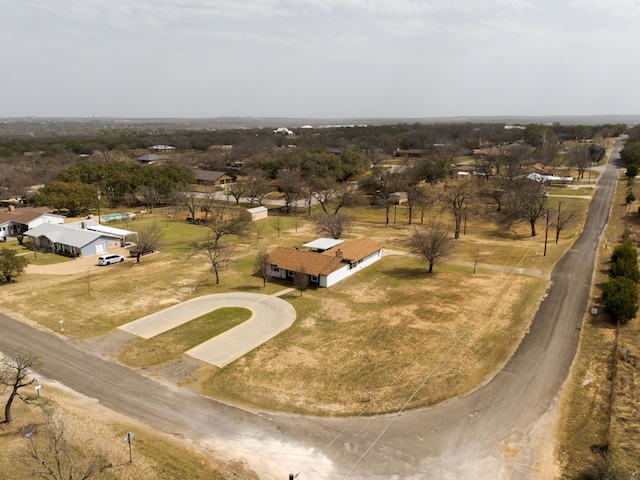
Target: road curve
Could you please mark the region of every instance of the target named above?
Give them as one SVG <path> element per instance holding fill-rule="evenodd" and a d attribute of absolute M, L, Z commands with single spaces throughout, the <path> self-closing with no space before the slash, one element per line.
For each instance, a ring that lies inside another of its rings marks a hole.
<path fill-rule="evenodd" d="M 600 179 L 588 212 L 585 228 L 570 250 L 554 269 L 551 286 L 518 350 L 502 371 L 485 386 L 458 400 L 429 409 L 373 418 L 319 418 L 252 413 L 216 402 L 185 389 L 170 388 L 140 374 L 85 352 L 81 343 L 47 334 L 0 314 L 0 351 L 13 355 L 19 347 L 43 355 L 45 363 L 41 374 L 98 400 L 106 406 L 168 432 L 179 432 L 188 439 L 215 447 L 217 453 L 243 459 L 266 480 L 287 478 L 289 473 L 300 473 L 300 479 L 385 479 L 540 478 L 536 473 L 536 449 L 527 440 L 537 420 L 547 413 L 567 376 L 578 345 L 580 324 L 587 307 L 597 244 L 608 218 L 616 176 L 615 168 L 610 164 Z M 619 153 L 623 142 L 617 142 L 614 153 Z"/>
<path fill-rule="evenodd" d="M 122 330 L 147 339 L 183 324 L 216 309 L 228 307 L 241 307 L 252 311 L 252 317 L 239 325 L 201 344 L 186 352 L 190 356 L 221 368 L 242 356 L 290 327 L 295 322 L 296 312 L 292 305 L 278 297 L 261 294 L 241 292 L 229 292 L 231 293 L 205 295 L 172 306 L 119 327 Z"/>

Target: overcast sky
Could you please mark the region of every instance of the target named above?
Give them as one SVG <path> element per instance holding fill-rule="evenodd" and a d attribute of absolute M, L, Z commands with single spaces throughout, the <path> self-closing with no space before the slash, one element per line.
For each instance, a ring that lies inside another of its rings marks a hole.
<path fill-rule="evenodd" d="M 639 80 L 640 4 L 637 0 L 0 0 L 0 116 L 114 117 L 213 117 L 222 116 L 348 118 L 359 117 L 427 117 L 488 115 L 555 115 L 640 114 Z"/>

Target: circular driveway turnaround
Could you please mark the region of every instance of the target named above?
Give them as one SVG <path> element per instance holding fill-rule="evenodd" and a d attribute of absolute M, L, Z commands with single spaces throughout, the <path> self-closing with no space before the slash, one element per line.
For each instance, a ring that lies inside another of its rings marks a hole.
<path fill-rule="evenodd" d="M 242 356 L 290 327 L 296 319 L 295 309 L 287 302 L 277 297 L 261 294 L 234 292 L 231 293 L 215 294 L 195 298 L 147 316 L 119 327 L 123 331 L 148 339 L 199 317 L 219 308 L 232 307 L 246 308 L 252 311 L 251 318 L 237 326 L 201 344 L 186 352 L 190 356 L 218 367 L 222 367 Z"/>

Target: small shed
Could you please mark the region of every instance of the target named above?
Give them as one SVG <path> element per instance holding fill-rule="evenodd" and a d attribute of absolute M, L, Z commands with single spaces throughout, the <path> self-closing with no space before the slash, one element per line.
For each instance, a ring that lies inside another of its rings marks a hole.
<path fill-rule="evenodd" d="M 247 209 L 247 210 L 251 216 L 251 221 L 256 221 L 260 220 L 265 219 L 268 217 L 268 210 L 267 208 L 263 206 L 258 206 L 260 207 L 251 208 Z"/>

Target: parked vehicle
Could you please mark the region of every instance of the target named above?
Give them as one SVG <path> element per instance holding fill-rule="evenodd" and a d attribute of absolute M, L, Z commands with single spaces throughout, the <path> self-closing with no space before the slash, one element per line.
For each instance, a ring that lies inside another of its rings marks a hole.
<path fill-rule="evenodd" d="M 103 255 L 98 258 L 98 265 L 104 266 L 105 265 L 122 262 L 125 260 L 125 257 L 121 255 L 115 254 L 105 254 L 107 255 Z"/>
<path fill-rule="evenodd" d="M 130 257 L 137 257 L 139 252 L 140 252 L 140 256 L 156 252 L 154 248 L 143 249 L 139 251 L 137 247 L 130 250 Z"/>

